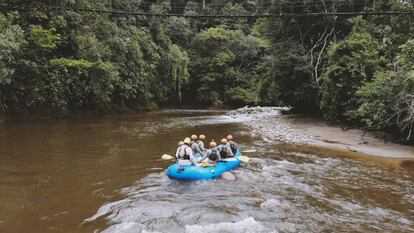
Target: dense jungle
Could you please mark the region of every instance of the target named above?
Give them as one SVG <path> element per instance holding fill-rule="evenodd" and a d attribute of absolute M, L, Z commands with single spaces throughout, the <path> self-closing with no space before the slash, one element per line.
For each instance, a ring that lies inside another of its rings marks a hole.
<path fill-rule="evenodd" d="M 45 117 L 61 117 L 84 112 L 106 113 L 156 109 L 160 106 L 237 107 L 248 105 L 291 106 L 296 112 L 317 114 L 328 120 L 346 123 L 357 127 L 387 132 L 400 142 L 413 144 L 414 112 L 414 22 L 411 15 L 376 14 L 350 15 L 328 14 L 337 12 L 413 12 L 412 1 L 366 0 L 300 0 L 296 1 L 250 0 L 231 1 L 227 0 L 194 1 L 178 0 L 165 1 L 131 0 L 110 0 L 20 1 L 2 0 L 0 18 L 0 115 L 5 119 L 16 116 Z M 327 14 L 307 15 L 310 11 Z M 203 17 L 209 15 L 230 17 Z"/>

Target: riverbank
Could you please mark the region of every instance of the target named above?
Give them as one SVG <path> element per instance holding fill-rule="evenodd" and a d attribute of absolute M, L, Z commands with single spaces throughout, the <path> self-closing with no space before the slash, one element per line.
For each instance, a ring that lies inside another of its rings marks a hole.
<path fill-rule="evenodd" d="M 361 159 L 384 163 L 393 166 L 414 166 L 414 147 L 387 142 L 378 138 L 371 133 L 356 129 L 344 130 L 339 126 L 322 120 L 300 116 L 292 114 L 283 114 L 283 112 L 287 112 L 290 108 L 264 107 L 253 107 L 251 108 L 242 108 L 229 112 L 229 116 L 236 118 L 242 118 L 249 119 L 243 121 L 246 126 L 250 128 L 252 135 L 261 137 L 265 142 L 276 144 L 280 149 L 285 150 L 307 153 L 313 153 L 347 157 L 355 159 Z"/>

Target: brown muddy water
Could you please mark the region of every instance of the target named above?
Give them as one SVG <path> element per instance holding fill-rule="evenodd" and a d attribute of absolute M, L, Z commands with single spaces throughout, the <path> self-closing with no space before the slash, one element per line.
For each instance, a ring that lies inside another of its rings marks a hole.
<path fill-rule="evenodd" d="M 243 119 L 232 119 L 222 112 L 200 111 L 170 111 L 104 117 L 96 119 L 55 120 L 32 123 L 10 123 L 0 125 L 0 232 L 10 233 L 33 232 L 238 232 L 414 232 L 414 171 L 404 168 L 392 168 L 373 163 L 331 156 L 323 156 L 281 151 L 251 135 L 248 129 L 243 126 Z M 209 181 L 181 182 L 169 179 L 164 172 L 171 162 L 159 160 L 163 153 L 172 153 L 178 140 L 193 133 L 203 133 L 217 140 L 223 135 L 233 133 L 243 149 L 256 149 L 257 153 L 248 155 L 253 159 L 234 171 L 238 179 L 234 181 L 217 180 Z"/>

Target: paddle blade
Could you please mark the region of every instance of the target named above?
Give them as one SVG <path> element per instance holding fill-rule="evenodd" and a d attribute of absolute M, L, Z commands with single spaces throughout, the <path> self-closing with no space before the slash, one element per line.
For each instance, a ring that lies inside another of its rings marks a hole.
<path fill-rule="evenodd" d="M 246 156 L 241 156 L 237 157 L 239 160 L 245 163 L 248 163 L 250 160 L 250 158 Z"/>
<path fill-rule="evenodd" d="M 170 160 L 174 158 L 173 156 L 167 154 L 163 154 L 161 159 L 164 160 Z"/>
<path fill-rule="evenodd" d="M 240 151 L 243 153 L 253 153 L 257 151 L 253 149 L 249 150 Z"/>

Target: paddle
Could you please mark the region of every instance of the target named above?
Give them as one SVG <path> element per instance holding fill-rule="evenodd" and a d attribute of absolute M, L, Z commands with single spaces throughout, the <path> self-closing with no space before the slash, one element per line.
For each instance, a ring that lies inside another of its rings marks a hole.
<path fill-rule="evenodd" d="M 248 163 L 250 160 L 251 159 L 247 156 L 236 156 L 237 159 L 245 163 Z"/>
<path fill-rule="evenodd" d="M 161 159 L 164 160 L 170 160 L 174 159 L 174 157 L 170 155 L 166 154 L 163 154 Z"/>

